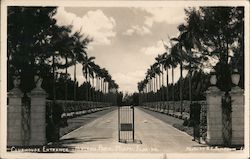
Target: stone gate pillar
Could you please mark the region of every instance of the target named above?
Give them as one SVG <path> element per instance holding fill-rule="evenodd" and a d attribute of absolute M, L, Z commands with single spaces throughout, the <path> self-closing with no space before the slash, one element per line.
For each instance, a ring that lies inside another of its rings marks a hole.
<path fill-rule="evenodd" d="M 23 140 L 23 136 L 22 119 L 22 100 L 23 94 L 20 89 L 16 86 L 16 87 L 9 91 L 8 94 L 9 103 L 7 107 L 7 145 L 10 146 L 23 146 L 24 141 Z"/>
<path fill-rule="evenodd" d="M 234 145 L 244 145 L 244 90 L 237 86 L 236 86 L 231 89 L 230 93 L 232 104 L 232 140 L 231 144 Z"/>
<path fill-rule="evenodd" d="M 207 138 L 206 140 L 209 145 L 222 145 L 223 143 L 222 126 L 222 105 L 221 107 L 222 101 L 222 95 L 223 97 L 225 93 L 219 90 L 216 86 L 211 86 L 206 92 L 207 111 Z"/>
<path fill-rule="evenodd" d="M 30 145 L 34 145 L 39 146 L 37 145 L 42 145 L 46 144 L 46 98 L 47 94 L 46 93 L 41 87 L 41 81 L 38 81 L 36 88 L 35 88 L 32 90 L 30 95 L 31 99 L 31 127 L 30 125 L 31 132 Z"/>

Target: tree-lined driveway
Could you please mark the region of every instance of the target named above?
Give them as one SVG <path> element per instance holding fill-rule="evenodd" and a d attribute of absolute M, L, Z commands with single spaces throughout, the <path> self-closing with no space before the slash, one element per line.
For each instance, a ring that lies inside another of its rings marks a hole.
<path fill-rule="evenodd" d="M 188 148 L 199 147 L 203 146 L 196 142 L 192 141 L 192 137 L 174 128 L 170 125 L 135 107 L 135 140 L 143 142 L 140 144 L 139 142 L 127 144 L 121 143 L 118 142 L 118 120 L 117 122 L 118 114 L 117 109 L 93 121 L 66 135 L 61 138 L 61 142 L 62 146 L 76 147 L 78 151 L 87 152 L 127 152 L 188 152 Z"/>

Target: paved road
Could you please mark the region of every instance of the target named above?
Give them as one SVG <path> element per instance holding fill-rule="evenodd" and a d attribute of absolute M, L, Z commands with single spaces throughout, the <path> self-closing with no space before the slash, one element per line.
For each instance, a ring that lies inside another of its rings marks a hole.
<path fill-rule="evenodd" d="M 134 152 L 188 152 L 188 148 L 197 147 L 195 148 L 203 146 L 191 140 L 192 137 L 174 128 L 166 123 L 139 109 L 135 108 L 135 140 L 141 140 L 142 144 L 136 143 L 126 144 L 118 142 L 118 129 L 117 131 L 118 124 L 117 117 L 118 119 L 118 114 L 117 110 L 115 110 L 102 116 L 101 118 L 98 118 L 93 121 L 66 135 L 61 138 L 61 145 L 63 146 L 76 147 L 76 151 L 78 150 L 82 152 Z"/>
<path fill-rule="evenodd" d="M 160 119 L 160 120 L 165 122 L 166 123 L 171 124 L 169 125 L 177 124 L 182 125 L 184 121 L 184 120 L 173 117 L 159 112 L 152 111 L 147 109 L 142 108 L 138 108 L 146 113 L 151 115 L 158 119 Z"/>
<path fill-rule="evenodd" d="M 110 108 L 96 112 L 87 114 L 81 116 L 75 117 L 71 119 L 67 119 L 68 126 L 64 128 L 60 128 L 60 137 L 84 125 L 89 123 L 97 118 L 99 118 L 108 113 L 114 110 L 115 109 L 117 108 L 114 107 L 112 107 Z"/>

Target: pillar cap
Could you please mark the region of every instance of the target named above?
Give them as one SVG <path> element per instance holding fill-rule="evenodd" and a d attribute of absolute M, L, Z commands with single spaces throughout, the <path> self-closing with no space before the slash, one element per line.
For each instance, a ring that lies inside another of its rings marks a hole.
<path fill-rule="evenodd" d="M 214 95 L 215 96 L 219 95 L 223 95 L 226 93 L 222 91 L 217 87 L 215 86 L 210 86 L 212 87 L 209 87 L 207 91 L 205 93 L 208 95 Z"/>
<path fill-rule="evenodd" d="M 228 93 L 233 94 L 244 94 L 244 89 L 242 89 L 238 86 L 234 86 L 236 87 L 232 87 L 231 91 Z"/>
<path fill-rule="evenodd" d="M 22 97 L 23 96 L 23 92 L 18 88 L 14 88 L 8 92 L 8 97 Z"/>
<path fill-rule="evenodd" d="M 41 88 L 35 87 L 37 88 L 35 88 L 31 91 L 30 95 L 35 96 L 47 96 L 47 93 L 45 92 L 46 91 Z"/>

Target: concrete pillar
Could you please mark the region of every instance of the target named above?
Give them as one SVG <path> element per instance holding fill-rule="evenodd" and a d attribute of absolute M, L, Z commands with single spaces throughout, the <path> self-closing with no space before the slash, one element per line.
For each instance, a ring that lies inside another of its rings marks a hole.
<path fill-rule="evenodd" d="M 42 145 L 46 144 L 46 97 L 47 95 L 45 91 L 40 87 L 36 87 L 36 88 L 32 90 L 30 95 L 31 97 L 31 124 L 30 129 L 31 127 L 31 132 L 30 145 L 34 145 L 39 146 L 37 145 Z"/>
<path fill-rule="evenodd" d="M 230 94 L 232 102 L 232 140 L 231 144 L 234 145 L 244 145 L 244 90 L 237 86 L 231 89 Z"/>
<path fill-rule="evenodd" d="M 23 94 L 19 88 L 17 87 L 15 87 L 15 88 L 8 92 L 9 103 L 7 109 L 7 145 L 10 146 L 23 146 L 24 141 L 22 140 L 24 139 L 23 136 L 24 136 L 22 126 L 22 100 Z"/>
<path fill-rule="evenodd" d="M 207 110 L 207 138 L 206 140 L 209 145 L 221 145 L 223 144 L 222 127 L 222 105 L 221 107 L 222 101 L 222 95 L 223 97 L 225 93 L 219 90 L 216 86 L 211 86 L 206 92 Z"/>

